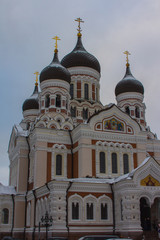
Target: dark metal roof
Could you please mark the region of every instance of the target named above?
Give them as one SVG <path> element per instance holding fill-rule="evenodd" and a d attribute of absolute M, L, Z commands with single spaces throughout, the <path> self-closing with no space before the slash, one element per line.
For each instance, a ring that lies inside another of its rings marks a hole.
<path fill-rule="evenodd" d="M 126 71 L 124 78 L 118 83 L 115 89 L 115 94 L 116 96 L 122 93 L 129 92 L 137 92 L 143 94 L 144 94 L 144 88 L 141 82 L 135 79 L 130 70 L 129 64 L 127 64 Z"/>
<path fill-rule="evenodd" d="M 56 51 L 54 55 L 54 57 L 51 63 L 41 71 L 40 78 L 40 83 L 46 80 L 53 79 L 57 79 L 67 81 L 69 84 L 71 80 L 71 79 L 69 71 L 63 66 L 61 64 L 59 61 L 58 57 L 58 53 L 57 52 L 59 51 Z"/>
<path fill-rule="evenodd" d="M 39 109 L 38 93 L 38 86 L 36 85 L 34 89 L 33 93 L 30 98 L 26 99 L 23 104 L 22 109 L 24 111 L 34 109 Z"/>
<path fill-rule="evenodd" d="M 78 36 L 77 44 L 76 45 L 72 52 L 71 52 L 64 57 L 61 62 L 62 65 L 67 68 L 78 66 L 82 66 L 89 67 L 94 69 L 100 73 L 100 65 L 97 59 L 91 54 L 87 52 L 83 46 L 81 39 L 81 36 Z"/>

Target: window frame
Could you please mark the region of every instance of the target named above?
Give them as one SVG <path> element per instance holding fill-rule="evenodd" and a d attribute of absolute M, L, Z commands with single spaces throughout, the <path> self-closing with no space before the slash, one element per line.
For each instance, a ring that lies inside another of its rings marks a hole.
<path fill-rule="evenodd" d="M 9 224 L 9 209 L 5 207 L 5 208 L 2 209 L 2 224 L 6 224 L 4 225 Z"/>
<path fill-rule="evenodd" d="M 118 174 L 118 160 L 117 153 L 116 152 L 112 152 L 111 156 L 112 168 L 112 174 Z M 116 158 L 113 157 L 114 155 L 115 157 Z"/>
<path fill-rule="evenodd" d="M 106 172 L 106 155 L 104 151 L 100 151 L 99 154 L 99 170 L 100 174 L 105 174 Z"/>

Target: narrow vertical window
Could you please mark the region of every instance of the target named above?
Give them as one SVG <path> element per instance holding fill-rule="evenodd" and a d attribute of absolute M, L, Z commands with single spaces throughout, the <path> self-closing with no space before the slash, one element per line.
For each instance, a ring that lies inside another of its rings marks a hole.
<path fill-rule="evenodd" d="M 89 98 L 88 85 L 89 84 L 85 84 L 84 87 L 84 97 L 87 101 Z"/>
<path fill-rule="evenodd" d="M 93 220 L 93 203 L 87 203 L 87 219 L 89 220 Z"/>
<path fill-rule="evenodd" d="M 70 94 L 72 100 L 74 97 L 74 84 L 71 84 L 70 87 Z"/>
<path fill-rule="evenodd" d="M 129 171 L 129 161 L 128 154 L 124 154 L 123 157 L 123 164 L 124 174 L 128 173 Z"/>
<path fill-rule="evenodd" d="M 130 114 L 130 110 L 128 105 L 125 109 L 125 111 L 129 116 Z"/>
<path fill-rule="evenodd" d="M 101 203 L 101 219 L 104 220 L 108 219 L 108 212 L 107 203 Z"/>
<path fill-rule="evenodd" d="M 62 175 L 62 155 L 57 155 L 56 158 L 56 175 Z"/>
<path fill-rule="evenodd" d="M 99 99 L 98 94 L 98 88 L 96 88 L 96 100 L 98 103 L 98 97 Z"/>
<path fill-rule="evenodd" d="M 104 152 L 100 152 L 100 173 L 105 173 L 106 164 L 105 163 L 105 153 Z"/>
<path fill-rule="evenodd" d="M 2 211 L 2 223 L 4 224 L 8 224 L 9 222 L 9 210 L 6 208 L 5 207 Z"/>
<path fill-rule="evenodd" d="M 121 214 L 121 219 L 123 222 L 123 202 L 121 198 L 120 202 L 120 206 Z"/>
<path fill-rule="evenodd" d="M 71 105 L 71 117 L 76 117 L 76 107 L 72 107 Z"/>
<path fill-rule="evenodd" d="M 140 118 L 140 112 L 139 107 L 136 106 L 135 111 L 135 116 L 138 118 Z"/>
<path fill-rule="evenodd" d="M 45 106 L 47 109 L 50 105 L 50 96 L 47 94 L 45 97 Z"/>
<path fill-rule="evenodd" d="M 116 153 L 112 153 L 112 173 L 117 173 L 118 172 L 117 163 L 117 154 Z"/>
<path fill-rule="evenodd" d="M 88 109 L 83 109 L 83 119 L 86 120 L 88 119 Z"/>
<path fill-rule="evenodd" d="M 56 107 L 61 107 L 61 97 L 62 96 L 58 95 L 56 97 Z"/>
<path fill-rule="evenodd" d="M 75 202 L 77 203 L 72 202 L 72 219 L 77 220 L 79 219 L 79 203 Z"/>

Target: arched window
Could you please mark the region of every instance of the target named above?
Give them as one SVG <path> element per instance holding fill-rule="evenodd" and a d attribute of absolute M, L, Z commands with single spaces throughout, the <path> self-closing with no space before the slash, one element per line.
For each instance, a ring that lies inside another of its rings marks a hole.
<path fill-rule="evenodd" d="M 104 220 L 108 219 L 108 210 L 107 203 L 101 203 L 101 219 Z"/>
<path fill-rule="evenodd" d="M 56 157 L 56 175 L 62 175 L 62 155 L 58 154 Z"/>
<path fill-rule="evenodd" d="M 48 93 L 45 97 L 45 106 L 47 109 L 50 105 L 50 95 Z"/>
<path fill-rule="evenodd" d="M 30 201 L 27 205 L 27 226 L 30 226 L 31 212 L 31 208 Z M 37 207 L 37 206 L 36 205 L 36 207 Z"/>
<path fill-rule="evenodd" d="M 88 109 L 83 109 L 83 119 L 86 120 L 88 119 Z"/>
<path fill-rule="evenodd" d="M 9 210 L 6 208 L 5 207 L 2 211 L 2 223 L 4 224 L 8 224 L 9 222 Z"/>
<path fill-rule="evenodd" d="M 135 116 L 138 118 L 140 118 L 140 111 L 138 106 L 136 106 L 135 111 Z"/>
<path fill-rule="evenodd" d="M 128 154 L 123 154 L 123 164 L 124 174 L 128 173 L 129 171 L 129 161 Z"/>
<path fill-rule="evenodd" d="M 72 100 L 74 97 L 74 84 L 71 84 L 70 87 L 70 94 Z"/>
<path fill-rule="evenodd" d="M 105 152 L 100 152 L 100 173 L 105 173 L 106 166 L 105 159 Z"/>
<path fill-rule="evenodd" d="M 117 163 L 117 154 L 116 153 L 112 153 L 112 173 L 117 173 L 118 172 Z"/>
<path fill-rule="evenodd" d="M 71 107 L 71 117 L 76 117 L 76 107 Z"/>
<path fill-rule="evenodd" d="M 98 103 L 98 88 L 96 88 L 96 100 Z"/>
<path fill-rule="evenodd" d="M 93 203 L 87 203 L 87 207 L 86 205 L 87 209 L 87 218 L 88 220 L 92 220 L 93 218 Z"/>
<path fill-rule="evenodd" d="M 125 111 L 129 116 L 130 114 L 130 110 L 128 105 L 125 109 Z"/>
<path fill-rule="evenodd" d="M 58 95 L 56 95 L 56 107 L 61 107 L 61 97 L 58 93 Z"/>
<path fill-rule="evenodd" d="M 72 219 L 76 220 L 79 219 L 79 203 L 77 202 L 72 202 Z"/>
<path fill-rule="evenodd" d="M 87 101 L 89 98 L 89 93 L 88 88 L 89 90 L 88 85 L 86 82 L 84 85 L 84 97 Z"/>
<path fill-rule="evenodd" d="M 120 207 L 121 217 L 122 222 L 123 220 L 123 202 L 121 198 L 120 203 Z"/>

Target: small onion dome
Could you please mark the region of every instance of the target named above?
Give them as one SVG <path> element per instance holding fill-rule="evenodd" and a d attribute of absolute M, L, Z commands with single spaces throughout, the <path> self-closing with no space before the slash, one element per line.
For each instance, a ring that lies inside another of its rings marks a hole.
<path fill-rule="evenodd" d="M 58 79 L 66 81 L 69 83 L 70 83 L 71 79 L 69 71 L 63 66 L 61 64 L 59 61 L 58 56 L 58 51 L 59 50 L 55 49 L 54 57 L 51 63 L 41 71 L 40 76 L 40 83 L 41 83 L 46 80 L 53 79 Z"/>
<path fill-rule="evenodd" d="M 73 51 L 68 54 L 62 59 L 61 64 L 67 68 L 78 66 L 82 66 L 89 67 L 94 69 L 100 73 L 100 65 L 98 61 L 94 56 L 87 52 L 83 46 L 81 39 L 81 35 L 78 35 L 78 38 L 77 43 Z"/>
<path fill-rule="evenodd" d="M 36 83 L 33 93 L 30 97 L 31 98 L 26 99 L 24 102 L 22 107 L 23 111 L 23 112 L 27 110 L 38 109 L 39 109 L 38 93 L 38 84 Z"/>
<path fill-rule="evenodd" d="M 115 94 L 116 96 L 122 93 L 129 92 L 137 92 L 143 94 L 144 94 L 144 88 L 141 82 L 135 79 L 130 70 L 129 64 L 127 62 L 126 67 L 126 72 L 124 77 L 117 85 L 115 89 Z"/>

